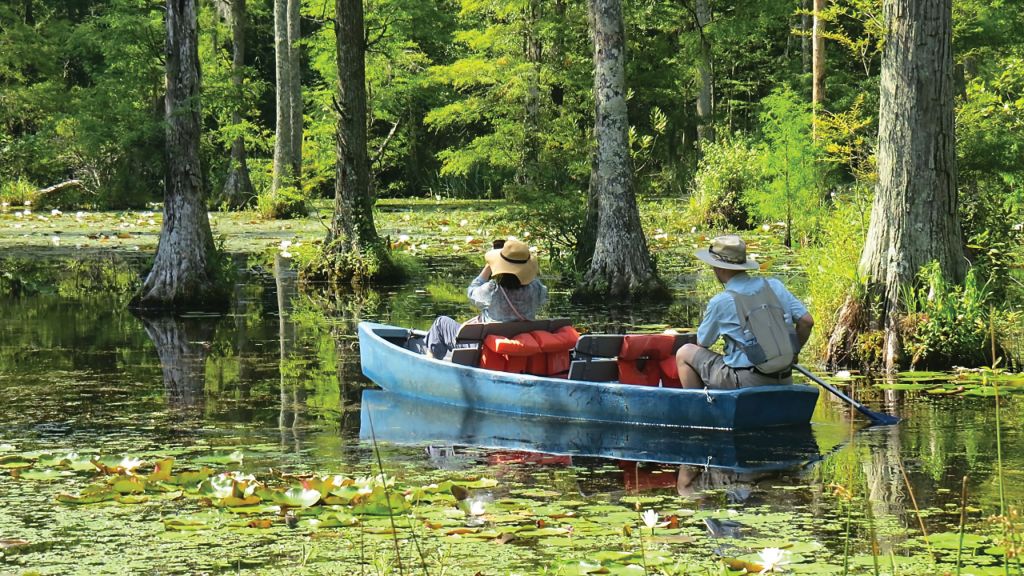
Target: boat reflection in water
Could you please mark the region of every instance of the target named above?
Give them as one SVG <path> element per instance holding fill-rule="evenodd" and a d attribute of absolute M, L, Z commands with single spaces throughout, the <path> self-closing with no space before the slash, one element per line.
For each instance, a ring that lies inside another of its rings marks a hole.
<path fill-rule="evenodd" d="M 485 411 L 415 399 L 378 390 L 365 390 L 362 397 L 360 439 L 426 446 L 428 457 L 440 468 L 454 469 L 475 463 L 473 459 L 461 457 L 455 447 L 475 447 L 493 451 L 486 457 L 489 464 L 525 462 L 550 465 L 580 465 L 599 457 L 617 460 L 626 490 L 674 489 L 683 497 L 707 490 L 726 488 L 730 499 L 745 500 L 743 487 L 760 479 L 801 470 L 822 457 L 810 425 L 749 432 L 702 430 L 661 426 L 628 425 L 541 417 L 528 417 Z"/>

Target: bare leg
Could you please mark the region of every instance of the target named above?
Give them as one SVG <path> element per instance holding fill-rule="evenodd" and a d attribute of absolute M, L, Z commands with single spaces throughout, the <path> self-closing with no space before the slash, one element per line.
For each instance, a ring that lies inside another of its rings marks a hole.
<path fill-rule="evenodd" d="M 700 389 L 704 388 L 704 384 L 696 370 L 691 365 L 695 354 L 701 347 L 695 344 L 689 343 L 682 346 L 676 353 L 676 361 L 682 388 L 687 389 Z"/>

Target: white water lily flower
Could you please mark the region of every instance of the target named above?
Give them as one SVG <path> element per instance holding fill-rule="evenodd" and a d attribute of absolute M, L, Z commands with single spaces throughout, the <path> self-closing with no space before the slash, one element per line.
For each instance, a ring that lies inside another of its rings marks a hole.
<path fill-rule="evenodd" d="M 759 562 L 762 567 L 760 574 L 764 574 L 769 572 L 773 573 L 785 566 L 791 563 L 788 557 L 788 553 L 779 548 L 770 547 L 762 550 L 759 554 Z"/>
<path fill-rule="evenodd" d="M 463 219 L 459 221 L 459 226 L 465 226 L 468 224 L 468 220 L 467 219 Z"/>
<path fill-rule="evenodd" d="M 836 372 L 834 376 L 837 378 L 845 378 L 843 379 L 851 378 L 851 372 L 847 370 L 841 370 Z"/>
<path fill-rule="evenodd" d="M 140 466 L 144 460 L 127 457 L 125 457 L 119 462 L 118 466 L 126 471 L 130 471 Z"/>
<path fill-rule="evenodd" d="M 29 206 L 33 203 L 29 200 L 25 200 L 24 203 L 25 206 Z"/>
<path fill-rule="evenodd" d="M 658 513 L 652 509 L 648 509 L 641 514 L 641 517 L 646 527 L 653 529 L 657 525 L 659 517 Z"/>
<path fill-rule="evenodd" d="M 59 246 L 60 244 L 60 237 L 56 235 L 52 236 L 51 236 L 50 240 L 53 245 L 55 246 Z"/>
<path fill-rule="evenodd" d="M 51 215 L 54 216 L 59 216 L 63 214 L 61 210 L 55 208 L 51 210 Z"/>
<path fill-rule="evenodd" d="M 485 506 L 483 502 L 484 501 L 477 500 L 470 502 L 469 514 L 475 516 L 479 516 L 485 514 Z"/>
<path fill-rule="evenodd" d="M 14 216 L 17 218 L 22 218 L 23 216 L 23 212 L 19 211 L 15 211 Z"/>

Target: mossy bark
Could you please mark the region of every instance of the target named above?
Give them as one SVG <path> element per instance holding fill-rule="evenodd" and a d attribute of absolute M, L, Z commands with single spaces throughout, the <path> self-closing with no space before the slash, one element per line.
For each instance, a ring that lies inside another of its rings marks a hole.
<path fill-rule="evenodd" d="M 878 181 L 867 238 L 859 265 L 867 289 L 850 297 L 840 312 L 839 321 L 830 339 L 828 359 L 832 365 L 848 362 L 860 334 L 873 329 L 885 331 L 881 352 L 885 369 L 894 370 L 900 365 L 902 348 L 900 324 L 906 309 L 903 298 L 923 265 L 937 260 L 946 280 L 961 282 L 966 270 L 958 210 L 954 123 L 951 0 L 885 0 L 884 14 L 888 35 L 883 55 L 879 122 Z"/>
<path fill-rule="evenodd" d="M 142 311 L 185 309 L 226 309 L 229 291 L 221 270 L 221 260 L 214 243 L 207 210 L 199 157 L 200 119 L 199 100 L 199 64 L 197 48 L 197 9 L 195 0 L 168 0 L 166 16 L 167 37 L 165 58 L 166 62 L 167 93 L 165 97 L 167 173 L 165 179 L 164 220 L 153 266 L 131 306 Z"/>
<path fill-rule="evenodd" d="M 632 299 L 651 296 L 665 297 L 668 293 L 656 273 L 641 226 L 632 180 L 632 166 L 629 149 L 625 73 L 625 41 L 621 0 L 589 0 L 589 15 L 594 45 L 595 151 L 592 163 L 587 229 L 581 243 L 580 263 L 589 262 L 583 281 L 574 294 L 577 299 L 607 298 Z"/>

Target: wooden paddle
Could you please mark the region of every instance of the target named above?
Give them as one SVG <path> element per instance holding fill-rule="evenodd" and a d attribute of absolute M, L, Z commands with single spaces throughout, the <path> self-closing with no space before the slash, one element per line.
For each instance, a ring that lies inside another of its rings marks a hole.
<path fill-rule="evenodd" d="M 873 424 L 880 425 L 892 425 L 896 424 L 900 421 L 899 417 L 873 411 L 848 396 L 840 390 L 817 377 L 801 365 L 797 364 L 792 367 L 808 378 L 843 400 L 849 404 L 859 412 L 869 418 Z"/>

